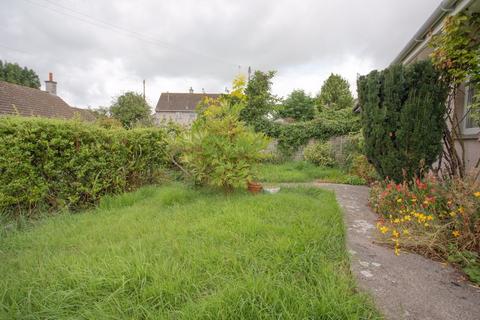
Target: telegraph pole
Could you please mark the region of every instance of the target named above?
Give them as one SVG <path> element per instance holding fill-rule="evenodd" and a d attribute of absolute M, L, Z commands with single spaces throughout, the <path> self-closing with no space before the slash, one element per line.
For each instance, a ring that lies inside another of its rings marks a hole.
<path fill-rule="evenodd" d="M 143 97 L 146 102 L 145 88 L 145 78 L 143 81 Z"/>

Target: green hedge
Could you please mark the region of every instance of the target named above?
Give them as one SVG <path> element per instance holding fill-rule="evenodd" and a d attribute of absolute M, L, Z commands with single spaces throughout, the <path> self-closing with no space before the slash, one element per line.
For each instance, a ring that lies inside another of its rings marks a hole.
<path fill-rule="evenodd" d="M 0 213 L 14 215 L 25 213 L 31 214 L 43 210 L 66 208 L 75 210 L 96 203 L 102 195 L 123 192 L 153 181 L 160 168 L 166 164 L 165 151 L 166 144 L 164 131 L 157 129 L 136 129 L 132 130 L 116 129 L 104 129 L 94 125 L 74 121 L 54 120 L 36 118 L 0 117 Z"/>

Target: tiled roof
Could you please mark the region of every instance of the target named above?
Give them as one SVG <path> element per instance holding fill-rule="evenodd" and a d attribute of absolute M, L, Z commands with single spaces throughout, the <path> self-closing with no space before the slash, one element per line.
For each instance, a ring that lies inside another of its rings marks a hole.
<path fill-rule="evenodd" d="M 202 99 L 206 97 L 216 99 L 221 95 L 219 94 L 193 93 L 170 93 L 162 93 L 161 94 L 156 107 L 156 112 L 166 112 L 170 111 L 179 112 L 195 112 L 195 108 Z"/>
<path fill-rule="evenodd" d="M 49 93 L 41 90 L 1 81 L 0 82 L 0 115 L 11 115 L 32 116 L 36 116 L 52 118 L 62 118 L 67 119 L 72 118 L 78 113 L 83 120 L 93 121 L 95 117 L 89 110 L 74 108 L 70 106 L 58 96 Z"/>

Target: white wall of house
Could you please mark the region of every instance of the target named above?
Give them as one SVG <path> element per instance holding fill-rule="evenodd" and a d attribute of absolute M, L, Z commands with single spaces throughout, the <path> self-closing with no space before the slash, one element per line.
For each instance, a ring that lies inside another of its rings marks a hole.
<path fill-rule="evenodd" d="M 461 141 L 456 141 L 456 147 L 459 153 L 462 151 L 461 145 L 463 144 L 463 157 L 465 161 L 466 170 L 473 170 L 480 158 L 480 144 L 479 139 L 480 129 L 471 119 L 469 115 L 469 109 L 471 101 L 472 92 L 465 85 L 461 85 L 458 89 L 454 102 L 454 107 L 453 109 L 460 122 Z M 423 46 L 423 49 L 416 51 L 414 55 L 409 56 L 408 62 L 404 62 L 406 65 L 420 60 L 428 59 L 433 50 L 427 46 Z"/>
<path fill-rule="evenodd" d="M 196 113 L 194 112 L 173 112 L 165 111 L 159 112 L 157 111 L 154 116 L 156 124 L 159 124 L 163 122 L 170 122 L 170 121 L 186 126 L 191 125 L 196 118 Z"/>

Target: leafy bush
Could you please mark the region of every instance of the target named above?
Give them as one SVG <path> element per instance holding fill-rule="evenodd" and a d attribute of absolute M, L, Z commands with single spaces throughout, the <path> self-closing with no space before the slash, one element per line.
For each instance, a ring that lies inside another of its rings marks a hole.
<path fill-rule="evenodd" d="M 446 99 L 448 93 L 447 86 L 440 78 L 440 74 L 429 61 L 421 61 L 408 66 L 394 65 L 382 71 L 373 71 L 366 76 L 360 77 L 358 83 L 358 92 L 359 102 L 362 109 L 362 125 L 365 138 L 365 153 L 382 178 L 389 177 L 398 182 L 419 175 L 435 161 L 442 150 L 442 143 L 443 131 L 445 127 Z"/>
<path fill-rule="evenodd" d="M 103 195 L 123 192 L 154 180 L 159 170 L 166 162 L 164 154 L 166 145 L 163 131 L 158 129 L 137 129 L 128 131 L 123 129 L 104 129 L 94 125 L 71 121 L 11 117 L 0 120 L 0 211 L 16 215 L 26 212 L 32 215 L 43 209 L 57 209 L 62 208 L 77 209 L 96 203 Z"/>
<path fill-rule="evenodd" d="M 304 153 L 305 160 L 306 160 L 316 165 L 326 167 L 332 167 L 336 165 L 335 159 L 334 159 L 332 151 L 332 145 L 328 142 L 316 142 L 311 144 L 310 144 L 305 148 Z"/>
<path fill-rule="evenodd" d="M 365 155 L 361 154 L 356 154 L 352 159 L 350 170 L 350 173 L 360 177 L 365 180 L 368 184 L 372 183 L 378 179 L 378 175 L 373 165 L 369 163 Z"/>
<path fill-rule="evenodd" d="M 197 119 L 193 124 L 191 130 L 184 133 L 178 140 L 178 144 L 181 151 L 181 161 L 197 183 L 201 184 L 221 187 L 228 191 L 236 187 L 245 186 L 246 182 L 253 179 L 253 165 L 267 156 L 263 151 L 267 146 L 268 140 L 263 134 L 254 132 L 238 119 L 244 105 L 242 103 L 232 104 L 226 99 L 208 100 L 208 106 L 199 115 Z"/>
<path fill-rule="evenodd" d="M 150 126 L 153 122 L 151 115 L 151 111 L 150 107 L 142 95 L 134 92 L 127 92 L 117 98 L 110 107 L 109 112 L 113 118 L 121 122 L 125 128 L 132 128 L 136 126 Z"/>
<path fill-rule="evenodd" d="M 314 99 L 304 92 L 304 90 L 293 90 L 290 94 L 283 102 L 283 107 L 280 111 L 280 115 L 285 118 L 292 118 L 298 121 L 304 121 L 313 120 L 315 113 L 315 103 Z"/>
<path fill-rule="evenodd" d="M 479 280 L 480 264 L 479 256 L 480 252 L 480 184 L 473 176 L 463 180 L 456 178 L 441 181 L 431 176 L 427 176 L 424 180 L 416 179 L 408 183 L 404 182 L 397 184 L 391 180 L 379 183 L 372 188 L 370 202 L 375 211 L 382 215 L 383 219 L 377 226 L 386 241 L 394 245 L 396 254 L 399 254 L 401 248 L 412 250 L 426 255 L 458 263 L 473 280 Z"/>

